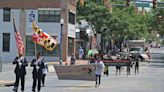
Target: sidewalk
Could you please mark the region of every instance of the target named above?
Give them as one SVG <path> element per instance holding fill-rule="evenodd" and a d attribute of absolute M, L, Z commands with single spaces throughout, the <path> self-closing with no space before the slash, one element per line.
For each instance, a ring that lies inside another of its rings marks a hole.
<path fill-rule="evenodd" d="M 11 63 L 3 63 L 2 68 L 2 72 L 0 72 L 0 87 L 8 85 L 13 84 L 15 79 L 14 68 L 15 70 L 15 65 L 14 65 Z M 48 71 L 51 72 L 55 72 L 54 65 L 59 65 L 59 62 L 48 62 Z M 76 65 L 81 65 L 89 63 L 88 62 L 88 60 L 77 60 L 76 63 Z M 31 76 L 32 68 L 32 66 L 31 68 L 29 63 L 28 66 L 26 69 L 27 75 L 30 76 L 31 79 L 32 74 Z M 67 63 L 65 62 L 62 63 L 62 65 L 69 65 L 70 64 L 69 60 Z"/>

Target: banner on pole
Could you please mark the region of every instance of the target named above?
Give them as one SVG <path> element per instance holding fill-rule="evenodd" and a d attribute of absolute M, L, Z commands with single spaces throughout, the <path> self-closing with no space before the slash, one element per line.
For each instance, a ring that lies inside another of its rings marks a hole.
<path fill-rule="evenodd" d="M 21 36 L 19 32 L 20 31 L 17 31 L 15 20 L 14 15 L 13 16 L 13 21 L 14 33 L 16 41 L 16 44 L 18 51 L 19 54 L 24 54 L 25 52 L 25 47 Z"/>
<path fill-rule="evenodd" d="M 46 33 L 41 30 L 43 29 L 41 29 L 37 26 L 35 24 L 33 20 L 32 26 L 35 33 L 36 34 L 33 34 L 32 38 L 33 36 L 33 42 L 35 42 L 37 44 L 41 45 L 47 49 L 47 50 L 51 51 L 55 50 L 54 49 L 57 45 L 57 40 L 52 37 Z"/>
<path fill-rule="evenodd" d="M 106 66 L 119 66 L 117 65 L 122 66 L 127 66 L 131 63 L 130 62 L 129 60 L 102 60 Z"/>
<path fill-rule="evenodd" d="M 80 65 L 66 66 L 54 66 L 59 80 L 84 80 L 91 81 L 95 81 L 96 77 L 95 76 L 95 65 L 93 64 L 89 64 L 91 65 Z"/>

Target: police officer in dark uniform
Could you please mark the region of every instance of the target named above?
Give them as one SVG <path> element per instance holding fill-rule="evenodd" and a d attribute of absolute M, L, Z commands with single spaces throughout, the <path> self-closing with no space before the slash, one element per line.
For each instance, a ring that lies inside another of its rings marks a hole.
<path fill-rule="evenodd" d="M 24 92 L 25 77 L 26 73 L 26 66 L 28 66 L 28 64 L 25 57 L 20 53 L 19 52 L 19 56 L 18 56 L 14 59 L 13 64 L 16 64 L 16 67 L 14 73 L 15 71 L 16 77 L 16 78 L 13 90 L 15 92 L 17 92 L 19 84 L 19 80 L 21 79 L 21 91 Z"/>
<path fill-rule="evenodd" d="M 38 92 L 40 92 L 41 88 L 41 85 L 42 73 L 43 68 L 45 68 L 44 63 L 44 57 L 43 59 L 40 55 L 40 53 L 38 53 L 36 59 L 33 59 L 31 63 L 31 67 L 33 67 L 33 71 L 32 72 L 33 76 L 33 80 L 32 91 L 35 92 L 35 90 L 37 82 L 38 82 L 38 86 L 37 84 L 38 87 L 37 88 Z"/>

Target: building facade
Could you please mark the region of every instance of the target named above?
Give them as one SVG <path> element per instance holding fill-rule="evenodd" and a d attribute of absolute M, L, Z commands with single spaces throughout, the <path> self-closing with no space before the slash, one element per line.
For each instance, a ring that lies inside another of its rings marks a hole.
<path fill-rule="evenodd" d="M 23 41 L 25 45 L 26 51 L 25 55 L 29 61 L 33 58 L 34 58 L 36 51 L 41 53 L 45 58 L 48 61 L 59 61 L 59 52 L 61 52 L 59 48 L 60 47 L 60 43 L 61 31 L 63 31 L 62 38 L 62 57 L 63 61 L 67 61 L 68 56 L 75 53 L 75 38 L 76 10 L 76 0 L 14 0 L 14 2 L 10 0 L 0 0 L 0 52 L 0 56 L 3 57 L 3 61 L 6 62 L 12 62 L 12 61 L 17 54 L 16 41 L 14 35 L 14 31 L 13 24 L 12 15 L 14 15 L 17 29 L 20 33 L 22 37 Z M 54 50 L 55 51 L 48 51 L 44 48 L 42 46 L 36 45 L 32 42 L 32 34 L 34 33 L 32 29 L 32 21 L 34 18 L 35 22 L 38 26 L 40 28 L 45 32 L 47 33 L 56 39 L 58 44 Z M 60 19 L 63 18 L 64 20 L 63 28 L 61 28 Z"/>

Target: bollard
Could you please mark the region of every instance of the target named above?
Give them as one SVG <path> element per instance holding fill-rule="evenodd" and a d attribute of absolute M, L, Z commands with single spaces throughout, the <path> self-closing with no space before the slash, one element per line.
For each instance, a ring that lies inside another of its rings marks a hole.
<path fill-rule="evenodd" d="M 0 72 L 2 72 L 2 65 L 3 61 L 2 60 L 2 56 L 0 56 Z"/>

